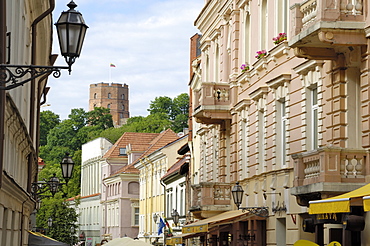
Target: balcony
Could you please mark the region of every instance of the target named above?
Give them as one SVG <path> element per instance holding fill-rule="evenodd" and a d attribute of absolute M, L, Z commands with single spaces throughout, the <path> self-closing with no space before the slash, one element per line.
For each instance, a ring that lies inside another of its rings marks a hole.
<path fill-rule="evenodd" d="M 324 197 L 335 195 L 353 190 L 362 186 L 366 183 L 366 176 L 370 176 L 368 151 L 355 149 L 345 149 L 337 147 L 324 147 L 317 150 L 293 155 L 294 163 L 294 181 L 291 193 L 301 199 L 301 203 L 305 204 L 309 200 L 326 198 Z"/>
<path fill-rule="evenodd" d="M 365 27 L 367 26 L 365 22 L 365 10 L 361 0 L 340 0 L 336 1 L 328 0 L 307 0 L 291 7 L 291 14 L 294 20 L 290 35 L 289 46 L 293 47 L 297 56 L 312 59 L 335 59 L 336 53 L 344 51 L 338 51 L 342 46 L 347 48 L 357 46 L 366 45 L 366 38 Z"/>
<path fill-rule="evenodd" d="M 193 115 L 198 123 L 211 124 L 221 124 L 225 120 L 231 119 L 230 107 L 231 103 L 230 96 L 230 85 L 225 83 L 203 82 L 199 90 L 194 90 L 194 110 Z"/>
<path fill-rule="evenodd" d="M 196 185 L 192 185 L 192 194 L 193 198 L 190 210 L 197 219 L 202 219 L 207 218 L 225 211 L 229 211 L 231 208 L 231 186 L 230 184 L 210 182 L 202 182 Z"/>

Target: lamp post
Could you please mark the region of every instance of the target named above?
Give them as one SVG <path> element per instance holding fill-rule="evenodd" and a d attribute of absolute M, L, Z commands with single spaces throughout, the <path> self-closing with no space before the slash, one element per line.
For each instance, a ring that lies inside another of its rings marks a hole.
<path fill-rule="evenodd" d="M 70 228 L 71 236 L 71 245 L 73 245 L 74 241 L 75 228 L 72 224 Z"/>
<path fill-rule="evenodd" d="M 48 235 L 50 235 L 50 228 L 51 228 L 53 224 L 53 220 L 50 216 L 47 221 L 48 229 Z"/>
<path fill-rule="evenodd" d="M 155 224 L 157 223 L 158 216 L 155 212 L 152 217 Z"/>
<path fill-rule="evenodd" d="M 176 227 L 177 227 L 177 225 L 179 222 L 179 214 L 176 209 L 173 209 L 172 214 L 171 212 L 172 219 Z"/>
<path fill-rule="evenodd" d="M 9 90 L 22 85 L 39 77 L 52 73 L 54 78 L 59 78 L 61 74 L 61 69 L 68 69 L 69 73 L 71 72 L 71 67 L 75 60 L 80 54 L 88 26 L 85 23 L 81 13 L 75 10 L 77 6 L 73 0 L 67 5 L 70 9 L 67 11 L 63 11 L 59 19 L 55 25 L 57 29 L 58 38 L 62 55 L 65 59 L 68 66 L 48 66 L 26 65 L 20 65 L 0 64 L 0 90 Z"/>
<path fill-rule="evenodd" d="M 251 212 L 251 213 L 261 217 L 268 217 L 269 214 L 268 207 L 240 207 L 241 203 L 242 205 L 242 200 L 244 192 L 244 191 L 240 185 L 239 186 L 239 182 L 236 182 L 236 184 L 232 189 L 231 191 L 234 202 L 238 209 L 242 209 L 243 212 Z"/>
<path fill-rule="evenodd" d="M 67 184 L 70 178 L 71 178 L 73 169 L 74 167 L 74 163 L 71 157 L 68 152 L 67 152 L 62 160 L 62 162 L 60 163 L 62 171 L 62 175 L 66 182 Z"/>
<path fill-rule="evenodd" d="M 61 163 L 62 175 L 66 182 L 67 183 L 61 183 L 55 173 L 53 175 L 48 181 L 43 180 L 45 181 L 36 182 L 32 183 L 32 189 L 31 193 L 35 199 L 35 200 L 39 201 L 41 197 L 48 197 L 47 195 L 43 195 L 45 192 L 50 191 L 53 197 L 59 190 L 59 186 L 60 187 L 65 184 L 67 185 L 68 182 L 72 175 L 73 167 L 74 167 L 74 163 L 69 153 L 65 153 L 65 155 L 63 158 Z"/>
<path fill-rule="evenodd" d="M 81 13 L 75 10 L 77 6 L 73 0 L 67 5 L 70 9 L 67 11 L 63 11 L 56 24 L 55 25 L 57 29 L 58 38 L 60 46 L 61 53 L 69 67 L 69 72 L 71 72 L 71 67 L 75 60 L 75 59 L 79 57 L 81 52 L 82 46 L 88 26 L 85 23 Z"/>

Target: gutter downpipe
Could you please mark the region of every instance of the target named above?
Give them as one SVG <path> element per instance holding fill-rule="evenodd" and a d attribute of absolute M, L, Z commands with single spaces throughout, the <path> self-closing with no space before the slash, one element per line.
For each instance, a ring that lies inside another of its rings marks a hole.
<path fill-rule="evenodd" d="M 30 158 L 34 160 L 33 165 L 37 164 L 37 157 L 39 148 L 38 146 L 39 142 L 38 138 L 39 134 L 39 129 L 38 122 L 39 124 L 40 104 L 39 100 L 40 88 L 40 83 L 43 79 L 39 80 L 37 91 L 37 98 L 35 94 L 36 92 L 36 81 L 34 78 L 31 82 L 30 101 L 30 117 L 29 132 L 30 136 L 33 141 L 36 152 L 30 155 Z M 49 8 L 34 20 L 31 26 L 32 28 L 32 39 L 31 60 L 31 64 L 36 65 L 37 46 L 36 41 L 37 43 L 37 24 L 41 22 L 44 18 L 51 14 L 55 7 L 55 0 L 49 0 Z M 29 180 L 28 184 L 27 191 L 30 191 L 31 187 L 31 182 L 36 180 L 37 176 L 32 178 L 32 165 L 28 165 L 28 180 Z M 37 108 L 36 115 L 35 114 L 35 103 Z M 36 134 L 35 133 L 35 127 L 37 127 Z M 36 156 L 32 155 L 35 154 Z M 51 38 L 52 41 L 52 35 Z"/>
<path fill-rule="evenodd" d="M 5 90 L 0 90 L 0 189 L 2 186 L 3 174 L 4 158 L 5 160 L 3 153 L 4 153 L 4 149 L 5 121 L 5 116 L 6 98 L 6 94 Z M 5 52 L 6 54 L 6 0 L 0 0 L 0 64 L 4 64 L 6 59 Z M 3 82 L 0 81 L 0 86 L 3 86 Z"/>

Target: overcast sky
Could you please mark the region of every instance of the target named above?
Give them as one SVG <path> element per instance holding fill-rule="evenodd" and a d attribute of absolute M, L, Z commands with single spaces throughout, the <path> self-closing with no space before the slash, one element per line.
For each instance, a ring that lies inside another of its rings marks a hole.
<path fill-rule="evenodd" d="M 59 79 L 55 79 L 50 75 L 48 84 L 51 88 L 48 94 L 47 101 L 51 106 L 43 107 L 42 110 L 50 110 L 60 115 L 61 119 L 66 119 L 72 108 L 83 108 L 88 111 L 89 84 L 104 82 L 125 83 L 129 85 L 130 116 L 146 116 L 150 101 L 159 96 L 168 96 L 173 98 L 182 93 L 188 92 L 189 72 L 190 37 L 199 32 L 194 26 L 194 22 L 203 7 L 204 0 L 146 0 L 142 1 L 132 0 L 74 0 L 79 7 L 75 8 L 82 13 L 86 23 L 89 27 L 85 40 L 81 55 L 72 67 L 72 72 L 70 76 L 66 70 Z M 53 13 L 55 23 L 63 10 L 68 10 L 67 4 L 70 0 L 56 0 L 56 8 Z M 59 57 L 55 65 L 65 65 L 64 58 L 61 58 L 56 36 L 54 36 L 54 53 L 59 54 Z M 114 64 L 116 68 L 109 68 L 110 63 Z"/>

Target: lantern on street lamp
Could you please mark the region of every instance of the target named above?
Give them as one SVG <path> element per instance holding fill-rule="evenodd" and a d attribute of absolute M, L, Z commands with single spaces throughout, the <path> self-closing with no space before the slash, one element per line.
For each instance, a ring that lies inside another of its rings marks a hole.
<path fill-rule="evenodd" d="M 51 217 L 49 217 L 47 223 L 49 228 L 52 227 L 53 223 L 53 221 Z"/>
<path fill-rule="evenodd" d="M 71 178 L 73 169 L 74 167 L 74 163 L 69 153 L 65 153 L 65 156 L 63 158 L 61 163 L 60 163 L 62 171 L 62 175 L 66 182 L 67 184 L 70 178 Z"/>
<path fill-rule="evenodd" d="M 56 26 L 61 53 L 69 67 L 69 72 L 71 72 L 71 66 L 80 55 L 86 32 L 88 26 L 86 25 L 81 13 L 75 10 L 77 6 L 73 0 L 67 5 L 70 9 L 67 11 L 63 11 L 56 24 L 54 25 Z"/>
<path fill-rule="evenodd" d="M 244 191 L 240 185 L 239 186 L 239 182 L 236 182 L 236 184 L 232 189 L 232 194 L 234 202 L 238 209 L 239 209 L 240 205 L 241 205 Z"/>
<path fill-rule="evenodd" d="M 157 222 L 158 216 L 155 212 L 152 217 L 155 224 Z"/>
<path fill-rule="evenodd" d="M 175 225 L 176 227 L 179 222 L 179 214 L 176 209 L 173 209 L 172 214 L 171 212 L 172 219 Z"/>
<path fill-rule="evenodd" d="M 54 78 L 59 78 L 61 74 L 61 69 L 68 69 L 69 73 L 71 73 L 71 66 L 80 55 L 86 32 L 88 26 L 86 25 L 81 13 L 75 10 L 77 6 L 73 0 L 67 5 L 70 9 L 63 12 L 55 24 L 57 31 L 61 53 L 65 60 L 68 66 L 41 66 L 33 64 L 29 65 L 0 64 L 0 90 L 9 90 L 15 88 L 42 76 L 52 74 Z"/>
<path fill-rule="evenodd" d="M 241 203 L 242 205 L 242 200 L 244 192 L 244 191 L 240 185 L 239 186 L 239 182 L 236 182 L 236 184 L 232 189 L 231 191 L 234 202 L 238 209 L 242 209 L 243 212 L 249 212 L 258 216 L 263 217 L 268 217 L 269 211 L 268 212 L 268 207 L 240 207 Z"/>
<path fill-rule="evenodd" d="M 48 183 L 49 185 L 50 192 L 51 192 L 53 196 L 58 192 L 60 184 L 58 177 L 57 179 L 55 172 L 53 176 L 54 177 L 51 177 Z"/>

